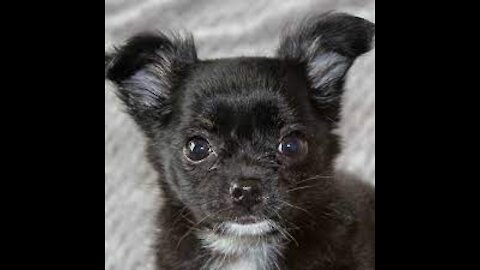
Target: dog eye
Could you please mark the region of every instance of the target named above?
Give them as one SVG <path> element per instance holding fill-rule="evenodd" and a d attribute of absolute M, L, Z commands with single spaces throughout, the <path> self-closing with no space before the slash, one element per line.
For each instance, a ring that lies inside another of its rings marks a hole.
<path fill-rule="evenodd" d="M 208 141 L 203 138 L 199 137 L 196 137 L 189 140 L 186 145 L 186 156 L 191 160 L 195 161 L 199 161 L 204 159 L 209 156 L 212 151 Z"/>
<path fill-rule="evenodd" d="M 297 157 L 297 156 L 306 154 L 307 150 L 307 142 L 304 140 L 296 136 L 289 136 L 284 138 L 281 142 L 278 147 L 278 151 L 282 154 L 289 157 Z"/>

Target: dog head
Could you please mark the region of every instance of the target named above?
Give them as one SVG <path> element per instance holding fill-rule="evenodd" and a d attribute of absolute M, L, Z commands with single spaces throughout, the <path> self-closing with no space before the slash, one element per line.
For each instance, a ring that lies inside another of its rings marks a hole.
<path fill-rule="evenodd" d="M 338 121 L 345 76 L 357 57 L 371 50 L 374 36 L 374 24 L 363 19 L 344 14 L 332 13 L 307 19 L 298 26 L 284 34 L 275 58 L 239 58 L 208 60 L 198 60 L 192 37 L 158 33 L 135 36 L 115 52 L 105 58 L 106 77 L 118 86 L 118 95 L 126 105 L 128 112 L 148 138 L 148 151 L 151 162 L 162 175 L 161 184 L 190 209 L 197 223 L 209 228 L 223 228 L 223 233 L 252 234 L 265 234 L 273 231 L 287 220 L 307 215 L 312 207 L 324 205 L 328 199 L 332 180 L 333 161 L 339 150 L 338 139 L 332 132 Z"/>

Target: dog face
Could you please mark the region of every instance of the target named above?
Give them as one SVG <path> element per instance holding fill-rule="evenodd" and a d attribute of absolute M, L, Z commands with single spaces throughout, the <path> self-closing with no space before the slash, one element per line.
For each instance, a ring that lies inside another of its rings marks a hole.
<path fill-rule="evenodd" d="M 214 225 L 226 221 L 241 223 L 253 223 L 267 219 L 277 220 L 286 207 L 284 203 L 300 204 L 292 191 L 289 195 L 288 190 L 294 188 L 297 182 L 310 176 L 329 172 L 331 157 L 336 148 L 335 138 L 329 133 L 331 124 L 319 114 L 311 104 L 307 92 L 305 77 L 300 66 L 272 59 L 246 59 L 219 60 L 196 64 L 180 88 L 181 95 L 172 117 L 164 128 L 166 132 L 156 140 L 165 142 L 153 148 L 150 153 L 161 153 L 164 148 L 164 153 L 155 158 L 172 165 L 166 168 L 170 186 L 174 188 L 183 202 L 192 206 L 197 219 L 212 215 L 208 220 Z"/>
<path fill-rule="evenodd" d="M 151 162 L 162 175 L 161 184 L 190 209 L 197 223 L 224 233 L 249 234 L 266 234 L 287 225 L 288 220 L 298 220 L 309 213 L 309 209 L 327 204 L 331 187 L 333 160 L 339 149 L 338 140 L 332 131 L 339 118 L 340 99 L 345 75 L 356 58 L 371 49 L 375 25 L 362 19 L 343 14 L 328 14 L 306 20 L 283 38 L 275 58 L 239 58 L 212 60 L 198 60 L 192 38 L 158 34 L 145 34 L 134 37 L 113 55 L 105 56 L 106 76 L 118 85 L 118 95 L 124 102 L 129 112 L 148 139 L 148 151 Z"/>

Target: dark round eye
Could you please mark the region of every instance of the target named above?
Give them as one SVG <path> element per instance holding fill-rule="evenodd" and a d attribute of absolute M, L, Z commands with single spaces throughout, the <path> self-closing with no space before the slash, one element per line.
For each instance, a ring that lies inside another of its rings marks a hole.
<path fill-rule="evenodd" d="M 199 137 L 194 137 L 187 142 L 186 147 L 185 153 L 188 158 L 194 161 L 199 161 L 204 159 L 209 156 L 212 151 L 208 142 L 208 141 L 203 138 Z"/>
<path fill-rule="evenodd" d="M 297 156 L 306 154 L 307 150 L 307 142 L 304 140 L 296 136 L 289 136 L 284 138 L 281 142 L 278 147 L 278 151 L 282 154 L 289 157 L 295 157 Z"/>

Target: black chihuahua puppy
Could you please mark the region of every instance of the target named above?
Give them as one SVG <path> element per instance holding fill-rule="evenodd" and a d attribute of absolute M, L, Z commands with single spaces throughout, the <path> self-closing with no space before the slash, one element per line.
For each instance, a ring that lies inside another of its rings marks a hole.
<path fill-rule="evenodd" d="M 275 57 L 246 57 L 210 60 L 198 60 L 193 39 L 176 34 L 166 35 L 161 33 L 143 34 L 134 37 L 112 54 L 105 54 L 105 77 L 114 82 L 129 113 L 146 136 L 148 157 L 159 174 L 159 184 L 165 200 L 158 217 L 159 235 L 155 246 L 158 269 L 171 270 L 226 269 L 230 270 L 309 269 L 332 270 L 374 269 L 375 192 L 373 187 L 334 169 L 334 160 L 340 150 L 339 138 L 332 132 L 339 120 L 342 93 L 346 75 L 356 58 L 373 48 L 375 27 L 371 22 L 344 13 L 328 13 L 306 19 L 283 36 Z"/>

